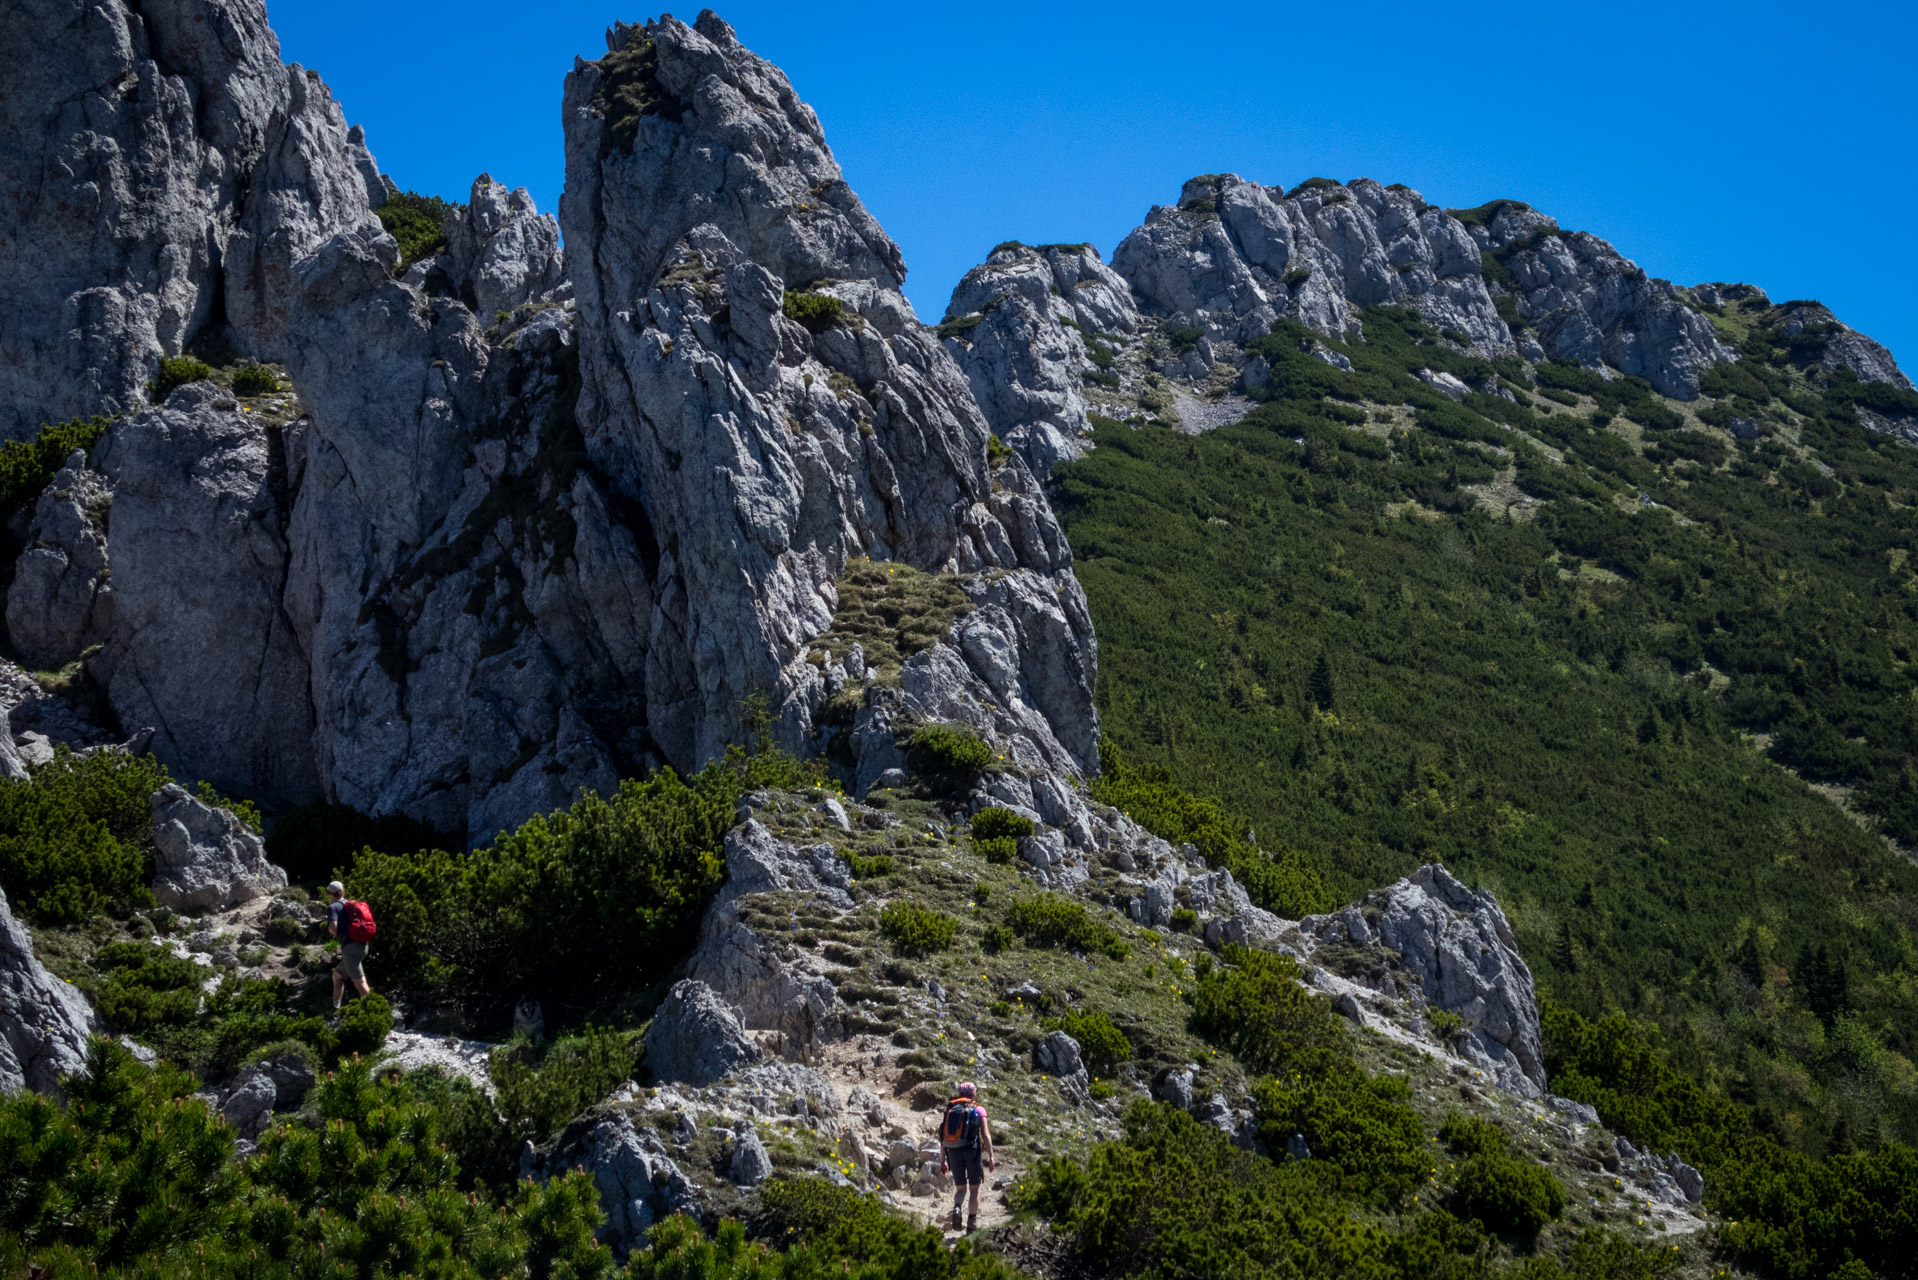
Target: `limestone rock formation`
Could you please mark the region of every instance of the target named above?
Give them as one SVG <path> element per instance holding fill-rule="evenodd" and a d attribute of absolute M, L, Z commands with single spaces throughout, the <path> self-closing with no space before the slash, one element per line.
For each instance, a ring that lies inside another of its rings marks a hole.
<path fill-rule="evenodd" d="M 557 222 L 550 214 L 540 214 L 525 187 L 511 191 L 484 173 L 475 180 L 466 206 L 446 216 L 447 249 L 436 259 L 454 290 L 469 298 L 473 309 L 485 324 L 524 305 L 561 301 L 569 294 Z"/>
<path fill-rule="evenodd" d="M 729 832 L 725 841 L 728 880 L 703 921 L 699 945 L 688 967 L 692 984 L 717 992 L 717 999 L 738 1010 L 746 1029 L 778 1032 L 782 1053 L 800 1060 L 821 1040 L 834 1038 L 837 1032 L 837 991 L 809 954 L 798 954 L 744 922 L 742 906 L 747 898 L 759 893 L 796 892 L 814 894 L 823 905 L 849 910 L 846 863 L 824 845 L 807 852 L 772 836 L 762 824 L 750 818 Z"/>
<path fill-rule="evenodd" d="M 759 1060 L 762 1052 L 745 1033 L 738 1010 L 724 1001 L 712 988 L 702 981 L 683 980 L 675 985 L 651 1022 L 645 1040 L 647 1065 L 656 1079 L 706 1086 L 736 1069 Z"/>
<path fill-rule="evenodd" d="M 996 248 L 985 263 L 969 272 L 955 288 L 940 331 L 968 379 L 976 400 L 996 434 L 1017 451 L 1036 474 L 1044 475 L 1059 462 L 1080 456 L 1089 427 L 1082 374 L 1112 357 L 1098 335 L 1132 334 L 1141 322 L 1127 281 L 1102 262 L 1091 244 L 1030 247 L 1013 243 Z"/>
<path fill-rule="evenodd" d="M 0 226 L 0 272 L 10 284 L 0 329 L 0 438 L 22 438 L 45 422 L 138 408 L 161 354 L 174 354 L 212 328 L 244 354 L 274 359 L 281 353 L 296 261 L 337 230 L 379 230 L 371 210 L 384 197 L 372 158 L 315 73 L 283 64 L 261 0 L 217 0 L 156 4 L 31 0 L 11 8 L 0 37 L 0 58 L 13 70 L 0 109 Z"/>
<path fill-rule="evenodd" d="M 1593 365 L 1603 364 L 1619 372 L 1644 377 L 1662 394 L 1685 400 L 1697 398 L 1700 375 L 1712 364 L 1737 358 L 1718 338 L 1708 318 L 1689 308 L 1671 282 L 1652 278 L 1596 235 L 1562 231 L 1554 220 L 1518 201 L 1497 201 L 1474 213 L 1471 236 L 1497 268 L 1499 288 L 1514 299 L 1518 315 L 1536 334 L 1536 344 L 1543 355 Z"/>
<path fill-rule="evenodd" d="M 117 422 L 93 453 L 112 502 L 110 523 L 111 595 L 99 584 L 94 593 L 111 601 L 112 628 L 89 670 L 105 689 L 122 726 L 153 729 L 152 751 L 162 762 L 232 793 L 292 804 L 316 798 L 306 652 L 280 598 L 288 570 L 284 440 L 211 383 L 195 383 L 177 389 L 164 405 Z M 16 594 L 9 597 L 9 624 L 15 613 Z"/>
<path fill-rule="evenodd" d="M 986 462 L 987 425 L 952 357 L 916 319 L 899 289 L 905 270 L 899 253 L 843 180 L 814 117 L 778 70 L 741 47 L 727 24 L 707 12 L 694 28 L 672 19 L 612 29 L 606 58 L 577 66 L 565 86 L 568 188 L 561 213 L 581 322 L 579 421 L 588 453 L 622 503 L 643 517 L 657 551 L 643 673 L 648 731 L 667 760 L 699 761 L 737 735 L 741 702 L 756 693 L 771 699 L 787 742 L 804 742 L 826 688 L 818 668 L 804 660 L 808 640 L 828 627 L 835 603 L 834 585 L 849 556 L 867 556 L 936 571 L 1027 570 L 1044 578 L 1047 593 L 1084 608 L 1056 522 L 1029 475 L 994 476 Z"/>
<path fill-rule="evenodd" d="M 7 597 L 6 617 L 8 636 L 23 659 L 36 668 L 50 670 L 60 668 L 107 634 L 112 624 L 105 519 L 112 496 L 103 477 L 89 468 L 85 454 L 75 451 L 38 498 Z"/>
<path fill-rule="evenodd" d="M 1819 362 L 1827 369 L 1848 369 L 1862 381 L 1888 383 L 1907 391 L 1914 389 L 1912 380 L 1902 372 L 1889 351 L 1876 341 L 1841 323 L 1829 309 L 1816 302 L 1794 301 L 1783 304 L 1775 318 L 1778 336 L 1787 340 L 1812 340 Z"/>
<path fill-rule="evenodd" d="M 1450 331 L 1482 353 L 1568 359 L 1645 377 L 1663 394 L 1690 400 L 1699 393 L 1699 375 L 1712 364 L 1737 358 L 1676 287 L 1647 275 L 1597 236 L 1561 231 L 1553 220 L 1516 201 L 1497 201 L 1477 210 L 1441 210 L 1408 187 L 1360 179 L 1344 185 L 1314 178 L 1287 193 L 1223 173 L 1187 181 L 1176 206 L 1156 206 L 1115 252 L 1113 262 L 1144 311 L 1205 329 L 1209 340 L 1243 343 L 1266 333 L 1276 318 L 1289 317 L 1332 337 L 1361 332 L 1360 308 L 1383 304 L 1414 307 L 1434 327 Z M 1247 367 L 1246 384 L 1255 386 L 1263 371 Z"/>
<path fill-rule="evenodd" d="M 31 932 L 11 912 L 4 891 L 0 889 L 0 1094 L 13 1094 L 28 1088 L 43 1093 L 56 1092 L 61 1078 L 84 1069 L 89 1035 L 97 1028 L 97 1017 L 80 990 L 50 974 L 34 955 Z"/>
<path fill-rule="evenodd" d="M 233 906 L 279 892 L 287 886 L 286 872 L 266 859 L 262 838 L 245 826 L 230 810 L 206 805 L 177 784 L 169 784 L 151 795 L 156 873 L 151 889 L 161 905 L 180 911 L 196 911 Z"/>
<path fill-rule="evenodd" d="M 1305 917 L 1297 927 L 1309 950 L 1313 942 L 1346 942 L 1363 947 L 1386 947 L 1396 952 L 1424 1007 L 1460 1014 L 1466 1024 L 1455 1043 L 1462 1056 L 1485 1071 L 1500 1087 L 1529 1098 L 1542 1098 L 1546 1083 L 1536 992 L 1530 970 L 1520 955 L 1509 922 L 1491 894 L 1471 890 L 1438 864 L 1427 864 L 1407 878 L 1369 895 L 1361 905 L 1333 915 Z"/>
<path fill-rule="evenodd" d="M 545 1155 L 522 1160 L 522 1174 L 546 1180 L 580 1168 L 593 1175 L 605 1220 L 597 1235 L 622 1261 L 632 1250 L 642 1247 L 654 1222 L 676 1213 L 698 1213 L 697 1190 L 668 1154 L 663 1143 L 651 1126 L 636 1126 L 628 1111 L 593 1111 L 571 1124 Z"/>
<path fill-rule="evenodd" d="M 1511 351 L 1513 342 L 1481 275 L 1479 249 L 1461 224 L 1405 186 L 1385 187 L 1366 178 L 1346 185 L 1313 181 L 1288 193 L 1222 173 L 1188 180 L 1175 206 L 1156 206 L 1114 253 L 1113 266 L 1129 283 L 1141 306 L 1240 343 L 1262 335 L 1283 315 L 1335 338 L 1359 327 L 1357 308 L 1385 303 L 1415 307 L 1435 325 L 1455 329 L 1485 351 Z"/>

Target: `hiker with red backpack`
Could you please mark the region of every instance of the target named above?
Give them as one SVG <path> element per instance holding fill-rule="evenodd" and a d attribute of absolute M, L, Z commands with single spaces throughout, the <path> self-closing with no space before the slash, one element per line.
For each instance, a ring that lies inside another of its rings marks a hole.
<path fill-rule="evenodd" d="M 940 1140 L 944 1167 L 950 1171 L 955 1183 L 955 1196 L 951 1213 L 952 1226 L 956 1230 L 961 1227 L 961 1210 L 970 1187 L 970 1206 L 964 1229 L 969 1232 L 977 1228 L 980 1192 L 985 1170 L 996 1167 L 987 1114 L 977 1100 L 977 1086 L 972 1081 L 957 1085 L 956 1094 L 948 1103 L 940 1129 Z"/>
<path fill-rule="evenodd" d="M 372 994 L 363 967 L 368 944 L 375 935 L 376 927 L 370 906 L 366 902 L 346 899 L 343 883 L 336 880 L 329 883 L 328 928 L 330 934 L 341 941 L 341 961 L 333 972 L 333 1008 L 337 1010 L 341 1007 L 346 981 L 351 980 L 362 997 Z"/>

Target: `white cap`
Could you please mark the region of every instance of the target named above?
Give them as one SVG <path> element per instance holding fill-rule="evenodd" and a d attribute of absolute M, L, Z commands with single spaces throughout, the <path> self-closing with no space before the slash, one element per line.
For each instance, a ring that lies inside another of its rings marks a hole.
<path fill-rule="evenodd" d="M 344 886 L 342 882 L 335 880 L 329 883 L 327 887 L 329 893 L 338 896 L 344 897 Z"/>

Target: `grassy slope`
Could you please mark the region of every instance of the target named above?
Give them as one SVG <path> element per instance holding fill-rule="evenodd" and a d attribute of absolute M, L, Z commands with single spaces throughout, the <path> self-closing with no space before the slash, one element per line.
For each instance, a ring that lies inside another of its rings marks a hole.
<path fill-rule="evenodd" d="M 1767 402 L 1770 438 L 1744 447 L 1690 419 L 1683 430 L 1595 429 L 1562 410 L 1549 418 L 1476 396 L 1460 409 L 1423 395 L 1404 370 L 1472 363 L 1391 316 L 1373 316 L 1354 377 L 1291 361 L 1297 347 L 1269 340 L 1280 397 L 1240 424 L 1193 440 L 1160 427 L 1103 429 L 1095 453 L 1057 474 L 1060 502 L 1100 633 L 1105 731 L 1137 757 L 1169 766 L 1176 780 L 1226 798 L 1272 843 L 1320 853 L 1351 894 L 1436 858 L 1500 893 L 1547 988 L 1588 1013 L 1616 1006 L 1663 1023 L 1683 1064 L 1759 1108 L 1765 1124 L 1803 1146 L 1918 1135 L 1911 1056 L 1918 1023 L 1917 870 L 1761 754 L 1742 730 L 1768 728 L 1829 775 L 1839 741 L 1881 813 L 1897 813 L 1900 755 L 1911 743 L 1912 586 L 1896 549 L 1910 547 L 1918 468 L 1902 446 Z M 1807 1006 L 1805 947 L 1824 943 L 1850 979 L 1842 1002 Z M 1716 440 L 1717 469 L 1679 460 L 1659 447 L 1676 436 L 1680 447 Z M 1370 405 L 1327 404 L 1316 393 L 1356 387 Z M 1811 407 L 1801 373 L 1780 362 L 1797 406 Z M 1521 489 L 1556 498 L 1539 506 L 1501 510 Z M 1472 409 L 1497 413 L 1527 428 L 1524 438 Z M 1642 419 L 1683 409 L 1643 400 Z M 1547 443 L 1570 464 L 1553 463 L 1527 441 Z M 1655 464 L 1624 442 L 1649 440 Z"/>

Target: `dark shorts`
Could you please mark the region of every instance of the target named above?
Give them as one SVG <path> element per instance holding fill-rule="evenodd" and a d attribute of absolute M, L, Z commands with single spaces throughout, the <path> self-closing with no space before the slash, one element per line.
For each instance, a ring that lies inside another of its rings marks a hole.
<path fill-rule="evenodd" d="M 347 941 L 341 944 L 340 953 L 341 959 L 335 970 L 349 981 L 359 982 L 363 977 L 363 964 L 367 951 L 368 943 Z"/>
<path fill-rule="evenodd" d="M 960 1185 L 982 1185 L 984 1180 L 983 1157 L 982 1149 L 978 1147 L 947 1149 L 946 1154 L 948 1166 L 956 1183 Z"/>

